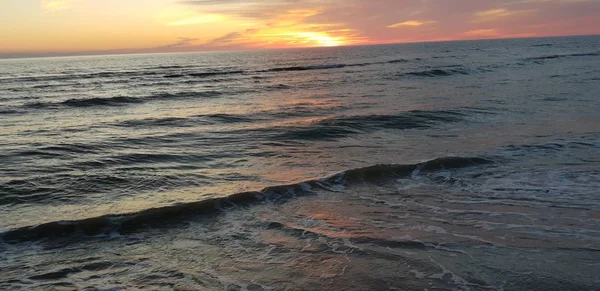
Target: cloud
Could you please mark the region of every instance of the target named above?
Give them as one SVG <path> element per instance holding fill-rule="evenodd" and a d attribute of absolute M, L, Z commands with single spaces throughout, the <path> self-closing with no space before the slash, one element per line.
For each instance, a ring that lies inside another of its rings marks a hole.
<path fill-rule="evenodd" d="M 253 0 L 194 0 L 177 2 L 196 11 L 212 14 L 225 15 L 229 22 L 239 24 L 247 23 L 251 29 L 240 30 L 228 33 L 222 36 L 207 42 L 206 46 L 274 47 L 332 46 L 354 44 L 365 41 L 364 37 L 360 36 L 356 29 L 348 27 L 347 20 L 337 19 L 328 15 L 331 11 L 335 11 L 342 8 L 342 3 L 338 0 L 265 0 L 261 1 Z M 350 0 L 359 2 L 365 0 Z"/>
<path fill-rule="evenodd" d="M 321 31 L 312 31 L 309 29 L 295 28 L 291 30 L 276 28 L 265 28 L 263 29 L 248 29 L 242 32 L 232 32 L 202 44 L 203 48 L 230 47 L 272 47 L 270 48 L 297 46 L 303 47 L 308 46 L 337 46 L 347 44 L 353 31 L 348 29 L 344 29 Z"/>
<path fill-rule="evenodd" d="M 553 22 L 557 19 L 568 18 L 578 13 L 598 15 L 599 0 L 594 3 L 587 0 L 463 0 L 449 1 L 427 0 L 241 0 L 191 0 L 178 2 L 185 6 L 207 13 L 217 13 L 227 15 L 229 20 L 248 21 L 255 23 L 249 27 L 261 29 L 262 33 L 248 34 L 239 29 L 233 42 L 247 43 L 243 46 L 282 45 L 282 40 L 289 40 L 291 45 L 303 45 L 320 38 L 320 44 L 333 43 L 327 41 L 328 37 L 345 39 L 344 44 L 372 44 L 402 41 L 445 40 L 469 38 L 496 38 L 517 36 L 525 30 L 528 35 L 534 32 L 527 29 L 528 25 Z M 309 37 L 312 32 L 323 33 L 318 37 Z M 552 31 L 545 31 L 537 35 L 549 35 Z M 575 24 L 583 21 L 574 19 Z"/>
<path fill-rule="evenodd" d="M 170 49 L 187 47 L 191 45 L 192 45 L 200 39 L 197 38 L 183 37 L 179 37 L 177 42 L 170 44 L 160 46 L 148 49 L 148 50 L 155 51 L 161 51 Z"/>
<path fill-rule="evenodd" d="M 0 0 L 0 10 L 7 16 L 0 20 L 0 35 L 4 35 L 0 51 L 35 51 L 92 50 L 96 47 L 101 48 L 126 46 L 138 51 L 148 47 L 168 51 L 269 48 L 409 42 L 482 38 L 592 34 L 600 34 L 600 0 L 355 0 L 126 0 L 122 1 L 104 0 L 40 0 L 41 12 L 52 12 L 77 8 L 77 17 L 59 17 L 62 13 L 46 13 L 34 21 L 21 14 L 19 5 L 10 5 Z M 108 22 L 106 17 L 115 15 Z M 53 38 L 60 41 L 46 41 Z"/>
<path fill-rule="evenodd" d="M 263 20 L 269 18 L 277 16 L 283 13 L 291 11 L 314 10 L 319 10 L 319 7 L 327 6 L 332 0 L 324 0 L 319 1 L 315 0 L 265 0 L 261 1 L 253 0 L 192 0 L 188 1 L 180 1 L 177 3 L 196 7 L 205 12 L 224 14 L 237 17 L 259 19 Z"/>
<path fill-rule="evenodd" d="M 47 13 L 52 12 L 69 9 L 70 4 L 71 4 L 77 0 L 41 0 L 41 8 L 43 12 Z"/>
<path fill-rule="evenodd" d="M 424 21 L 412 20 L 408 20 L 410 21 L 406 21 L 389 25 L 386 27 L 389 28 L 410 27 L 416 27 L 437 23 L 434 21 Z"/>
<path fill-rule="evenodd" d="M 183 18 L 169 21 L 167 24 L 169 26 L 179 26 L 192 25 L 209 23 L 221 21 L 225 19 L 224 15 L 214 14 L 204 14 L 200 15 L 196 15 L 184 16 Z"/>
<path fill-rule="evenodd" d="M 523 10 L 513 11 L 502 8 L 497 9 L 493 9 L 484 11 L 480 11 L 473 14 L 475 18 L 472 22 L 484 22 L 497 20 L 503 18 L 535 12 L 537 10 Z"/>
<path fill-rule="evenodd" d="M 225 35 L 212 40 L 205 44 L 207 46 L 225 46 L 237 42 L 243 38 L 244 34 L 245 33 L 239 32 L 233 32 Z"/>

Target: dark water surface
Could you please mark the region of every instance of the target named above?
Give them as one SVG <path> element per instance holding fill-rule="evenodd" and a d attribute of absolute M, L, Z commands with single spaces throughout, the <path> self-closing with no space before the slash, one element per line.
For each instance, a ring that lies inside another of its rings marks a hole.
<path fill-rule="evenodd" d="M 600 290 L 600 52 L 600 37 L 556 38 L 460 42 L 272 51 L 79 57 L 0 61 L 0 238 L 0 290 L 534 290 Z"/>

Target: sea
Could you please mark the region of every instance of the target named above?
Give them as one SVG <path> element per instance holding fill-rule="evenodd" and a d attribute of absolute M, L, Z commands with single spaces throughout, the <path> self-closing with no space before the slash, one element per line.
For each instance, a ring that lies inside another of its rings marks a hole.
<path fill-rule="evenodd" d="M 58 57 L 0 60 L 0 290 L 580 290 L 600 290 L 600 36 L 567 37 L 443 42 L 344 47 L 221 52 Z"/>

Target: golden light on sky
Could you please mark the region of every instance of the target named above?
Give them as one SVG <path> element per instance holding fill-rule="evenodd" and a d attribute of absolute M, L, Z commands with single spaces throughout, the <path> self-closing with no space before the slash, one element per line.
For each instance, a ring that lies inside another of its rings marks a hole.
<path fill-rule="evenodd" d="M 408 27 L 414 27 L 426 25 L 436 23 L 433 21 L 423 21 L 413 20 L 410 20 L 398 23 L 397 23 L 387 26 L 387 28 L 391 28 Z"/>
<path fill-rule="evenodd" d="M 258 35 L 257 37 L 263 38 L 267 40 L 266 44 L 271 44 L 276 42 L 280 42 L 283 44 L 297 45 L 308 46 L 317 46 L 330 47 L 343 45 L 347 43 L 343 37 L 333 37 L 323 32 L 311 32 L 286 32 L 275 34 L 268 34 Z"/>
<path fill-rule="evenodd" d="M 74 2 L 74 0 L 41 0 L 41 8 L 43 12 L 52 12 L 61 10 L 68 9 L 71 2 Z"/>
<path fill-rule="evenodd" d="M 173 17 L 173 20 L 166 22 L 166 25 L 171 26 L 194 25 L 212 23 L 217 23 L 225 20 L 224 16 L 216 14 L 203 14 L 197 15 L 193 13 L 188 16 L 182 15 L 176 15 L 176 17 Z"/>
<path fill-rule="evenodd" d="M 446 1 L 422 0 L 165 0 L 0 0 L 0 57 L 39 54 L 161 52 L 328 46 L 486 38 L 595 34 L 600 34 L 600 0 L 466 0 Z"/>

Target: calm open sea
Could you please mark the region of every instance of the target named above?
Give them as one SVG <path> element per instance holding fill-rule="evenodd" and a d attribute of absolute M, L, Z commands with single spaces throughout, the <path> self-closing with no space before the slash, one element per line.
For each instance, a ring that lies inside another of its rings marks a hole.
<path fill-rule="evenodd" d="M 0 60 L 0 290 L 561 290 L 600 290 L 600 36 L 577 37 L 455 42 L 266 51 L 72 57 Z"/>

